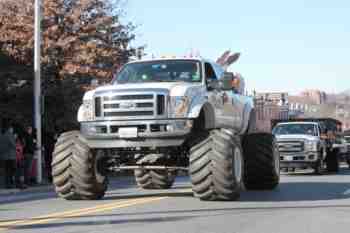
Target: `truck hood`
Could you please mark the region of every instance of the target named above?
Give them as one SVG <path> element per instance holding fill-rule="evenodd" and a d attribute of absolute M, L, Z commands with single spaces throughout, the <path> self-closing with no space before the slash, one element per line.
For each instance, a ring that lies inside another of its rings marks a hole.
<path fill-rule="evenodd" d="M 309 135 L 297 134 L 293 134 L 291 135 L 276 135 L 276 137 L 278 141 L 295 140 L 304 140 L 315 141 L 319 140 L 319 137 Z"/>
<path fill-rule="evenodd" d="M 169 91 L 170 96 L 195 96 L 198 91 L 202 90 L 203 86 L 199 83 L 174 82 L 159 82 L 155 83 L 151 83 L 119 84 L 103 86 L 99 87 L 94 90 L 85 93 L 84 99 L 92 99 L 96 92 L 97 93 L 116 91 L 141 91 L 139 92 L 154 90 L 158 89 L 165 90 Z"/>

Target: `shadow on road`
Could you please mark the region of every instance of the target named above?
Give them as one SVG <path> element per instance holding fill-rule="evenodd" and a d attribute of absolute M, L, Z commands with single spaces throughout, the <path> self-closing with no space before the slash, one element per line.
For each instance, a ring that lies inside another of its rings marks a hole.
<path fill-rule="evenodd" d="M 137 193 L 125 194 L 115 194 L 111 193 L 111 195 L 109 195 L 103 198 L 103 200 L 112 200 L 129 199 L 136 198 L 155 197 L 188 197 L 193 196 L 193 192 L 191 191 L 183 190 L 185 191 L 172 191 L 175 189 L 170 189 L 172 190 L 169 190 L 161 192 L 157 192 L 151 191 L 148 193 Z"/>
<path fill-rule="evenodd" d="M 318 176 L 308 172 L 303 173 L 299 173 L 284 175 L 282 177 L 282 181 L 276 190 L 268 191 L 249 191 L 243 192 L 239 201 L 244 202 L 278 202 L 301 201 L 337 200 L 350 198 L 350 182 L 337 182 L 327 181 L 329 175 L 325 176 Z M 177 182 L 175 187 L 169 190 L 143 190 L 137 189 L 133 177 L 112 180 L 107 196 L 102 199 L 107 201 L 112 200 L 135 198 L 163 196 L 170 197 L 192 197 L 193 195 L 192 191 L 190 190 L 191 186 L 188 182 L 188 177 L 178 177 Z M 5 197 L 0 197 L 0 204 L 4 203 L 8 204 L 12 203 L 32 201 L 56 198 L 56 194 L 52 191 L 47 193 L 41 193 L 30 195 L 19 195 L 7 198 Z M 342 169 L 339 174 L 334 174 L 335 177 L 336 175 L 345 176 L 350 175 L 350 170 L 346 169 Z M 306 178 L 299 182 L 295 182 L 292 180 L 284 181 L 283 178 L 298 178 L 304 176 Z M 307 181 L 316 178 L 317 176 L 317 181 Z"/>
<path fill-rule="evenodd" d="M 333 200 L 346 199 L 350 198 L 350 183 L 315 182 L 290 182 L 286 183 L 281 183 L 277 189 L 266 191 L 246 191 L 241 194 L 240 202 L 279 202 L 312 201 Z M 145 193 L 134 192 L 130 194 L 122 194 L 112 193 L 104 198 L 104 200 L 112 200 L 147 197 L 160 197 L 164 196 L 169 197 L 192 197 L 193 195 L 192 191 L 187 189 L 176 191 L 173 189 L 167 191 L 157 192 L 152 191 Z"/>
<path fill-rule="evenodd" d="M 290 174 L 286 176 L 282 176 L 282 181 L 277 189 L 266 191 L 249 191 L 243 192 L 239 201 L 244 202 L 277 202 L 310 201 L 335 200 L 350 198 L 350 182 L 342 182 L 322 181 L 323 177 L 327 178 L 331 175 L 323 176 L 319 176 L 309 172 L 300 173 Z M 177 185 L 173 188 L 169 190 L 147 190 L 135 189 L 129 193 L 119 193 L 117 188 L 111 190 L 104 200 L 113 200 L 135 198 L 164 196 L 171 197 L 192 197 L 191 185 L 188 184 L 188 177 L 180 177 L 177 181 Z M 305 176 L 304 180 L 296 182 L 292 181 L 283 181 L 283 177 L 298 177 L 300 176 Z M 339 173 L 333 175 L 344 176 L 350 175 L 350 170 L 345 169 L 341 169 Z M 307 180 L 314 177 L 317 178 L 317 181 L 309 181 Z"/>
<path fill-rule="evenodd" d="M 290 182 L 286 183 L 281 183 L 276 190 L 268 191 L 249 191 L 242 194 L 240 201 L 251 202 L 277 202 L 300 201 L 313 201 L 330 200 L 334 200 L 345 199 L 350 198 L 350 183 L 342 183 L 320 182 Z"/>
<path fill-rule="evenodd" d="M 320 175 L 315 174 L 314 170 L 312 169 L 308 169 L 304 170 L 298 170 L 295 172 L 281 172 L 281 174 L 285 176 L 296 177 L 300 176 L 315 177 L 320 177 Z M 325 171 L 325 175 L 330 176 L 345 175 L 345 176 L 349 175 L 350 177 L 350 169 L 346 167 L 343 166 L 339 171 L 338 173 L 334 173 L 328 172 Z"/>

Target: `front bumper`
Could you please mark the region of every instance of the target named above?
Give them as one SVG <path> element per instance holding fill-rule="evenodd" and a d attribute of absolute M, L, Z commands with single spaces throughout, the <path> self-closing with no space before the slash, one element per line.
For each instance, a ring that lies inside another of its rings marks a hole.
<path fill-rule="evenodd" d="M 283 168 L 302 168 L 315 167 L 317 164 L 317 162 L 320 158 L 321 154 L 318 152 L 307 152 L 303 153 L 292 153 L 294 154 L 288 153 L 280 153 L 280 167 Z"/>
<path fill-rule="evenodd" d="M 191 132 L 193 120 L 185 119 L 176 120 L 169 119 L 167 120 L 155 120 L 133 121 L 112 121 L 90 122 L 82 122 L 80 130 L 90 147 L 95 148 L 118 148 L 141 147 L 161 147 L 178 146 L 182 145 L 186 138 Z M 121 130 L 130 128 L 137 129 L 136 134 L 131 137 L 127 135 L 122 135 Z"/>
<path fill-rule="evenodd" d="M 317 166 L 317 162 L 302 162 L 304 161 L 296 162 L 282 162 L 281 160 L 280 164 L 280 168 L 296 168 L 300 169 L 315 168 Z"/>

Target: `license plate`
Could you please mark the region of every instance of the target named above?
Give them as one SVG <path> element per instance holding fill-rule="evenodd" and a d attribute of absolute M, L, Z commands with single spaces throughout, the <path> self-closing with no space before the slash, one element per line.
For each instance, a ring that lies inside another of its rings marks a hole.
<path fill-rule="evenodd" d="M 119 128 L 119 132 L 118 130 L 119 136 L 121 138 L 137 138 L 138 134 L 138 131 L 136 127 L 129 127 L 125 128 Z"/>
<path fill-rule="evenodd" d="M 293 156 L 284 156 L 284 160 L 287 161 L 293 161 L 294 160 Z"/>

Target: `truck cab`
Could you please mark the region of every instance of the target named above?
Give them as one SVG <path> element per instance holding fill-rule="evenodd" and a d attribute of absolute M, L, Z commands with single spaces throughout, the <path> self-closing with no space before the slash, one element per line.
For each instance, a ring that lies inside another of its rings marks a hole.
<path fill-rule="evenodd" d="M 161 59 L 132 62 L 126 65 L 115 76 L 110 85 L 100 87 L 85 94 L 82 105 L 78 113 L 78 120 L 81 125 L 81 133 L 85 136 L 92 147 L 124 148 L 126 144 L 130 147 L 149 146 L 163 147 L 180 146 L 184 143 L 190 134 L 195 120 L 204 114 L 204 127 L 209 129 L 224 127 L 232 129 L 238 134 L 242 133 L 246 130 L 249 114 L 254 107 L 251 98 L 244 96 L 241 83 L 236 89 L 231 85 L 235 77 L 229 73 L 225 72 L 219 65 L 204 59 Z"/>

